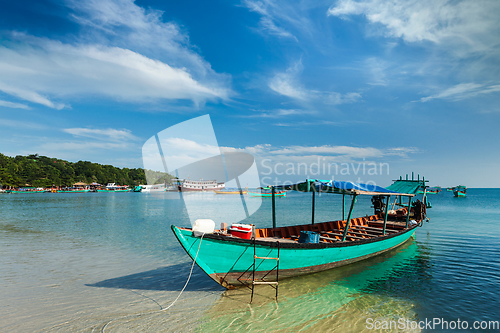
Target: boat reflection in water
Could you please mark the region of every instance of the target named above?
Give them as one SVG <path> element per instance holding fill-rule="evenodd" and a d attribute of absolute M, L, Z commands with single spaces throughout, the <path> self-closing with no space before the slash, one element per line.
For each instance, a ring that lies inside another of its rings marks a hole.
<path fill-rule="evenodd" d="M 285 332 L 302 330 L 320 332 L 337 330 L 354 332 L 367 330 L 367 319 L 382 320 L 418 320 L 415 310 L 415 296 L 421 290 L 423 280 L 428 278 L 428 256 L 412 237 L 406 243 L 397 248 L 372 258 L 335 269 L 282 281 L 280 285 L 278 303 L 274 300 L 275 290 L 267 286 L 259 286 L 255 288 L 255 295 L 253 303 L 249 305 L 250 295 L 248 288 L 243 288 L 225 291 L 223 295 L 205 315 L 199 328 L 203 331 L 226 331 L 230 332 L 249 331 L 281 331 Z"/>

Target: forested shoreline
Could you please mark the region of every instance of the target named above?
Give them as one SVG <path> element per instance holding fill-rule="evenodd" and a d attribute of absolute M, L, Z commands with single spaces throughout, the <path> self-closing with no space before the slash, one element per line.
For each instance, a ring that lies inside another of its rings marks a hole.
<path fill-rule="evenodd" d="M 42 156 L 35 154 L 24 156 L 19 155 L 14 157 L 10 157 L 0 153 L 0 187 L 21 187 L 28 186 L 39 187 L 64 186 L 70 186 L 76 182 L 105 184 L 110 183 L 115 183 L 119 185 L 132 185 L 147 184 L 145 171 L 141 168 L 120 168 L 110 165 L 104 165 L 87 161 L 70 162 L 61 159 Z M 155 183 L 157 184 L 166 182 L 170 183 L 173 177 L 168 174 L 148 170 L 147 172 L 153 176 L 149 179 L 156 179 Z"/>

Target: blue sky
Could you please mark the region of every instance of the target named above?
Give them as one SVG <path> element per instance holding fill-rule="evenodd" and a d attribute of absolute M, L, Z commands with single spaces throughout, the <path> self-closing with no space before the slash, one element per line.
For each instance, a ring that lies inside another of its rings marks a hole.
<path fill-rule="evenodd" d="M 384 1 L 378 0 L 302 1 L 136 1 L 126 0 L 58 1 L 2 1 L 0 15 L 0 152 L 11 156 L 35 153 L 74 161 L 86 160 L 119 166 L 142 167 L 141 148 L 145 141 L 159 131 L 183 121 L 209 113 L 220 146 L 251 153 L 267 166 L 278 166 L 272 177 L 297 163 L 348 163 L 354 167 L 360 163 L 389 163 L 390 172 L 376 175 L 335 173 L 320 176 L 348 180 L 375 181 L 383 186 L 400 175 L 413 171 L 431 180 L 431 185 L 449 186 L 463 184 L 472 187 L 500 187 L 498 146 L 500 142 L 500 46 L 500 1 Z M 297 179 L 308 177 L 305 173 L 292 175 Z"/>

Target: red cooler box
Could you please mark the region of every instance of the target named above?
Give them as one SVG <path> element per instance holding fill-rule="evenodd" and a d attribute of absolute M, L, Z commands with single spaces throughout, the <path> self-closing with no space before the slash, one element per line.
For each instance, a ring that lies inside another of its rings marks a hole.
<path fill-rule="evenodd" d="M 232 236 L 244 239 L 251 239 L 252 231 L 252 227 L 251 225 L 243 224 L 232 224 L 230 229 L 229 230 Z"/>

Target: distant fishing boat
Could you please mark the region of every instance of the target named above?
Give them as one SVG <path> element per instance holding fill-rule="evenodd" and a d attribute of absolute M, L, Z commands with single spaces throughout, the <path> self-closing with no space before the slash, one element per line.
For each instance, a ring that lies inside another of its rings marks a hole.
<path fill-rule="evenodd" d="M 399 192 L 373 185 L 334 181 L 307 180 L 297 184 L 271 187 L 273 219 L 273 228 L 256 228 L 250 225 L 233 224 L 227 233 L 224 222 L 219 230 L 215 230 L 215 222 L 206 219 L 195 221 L 192 228 L 171 227 L 180 244 L 197 265 L 215 281 L 226 288 L 231 289 L 239 286 L 261 284 L 277 284 L 277 280 L 321 271 L 348 264 L 374 256 L 394 248 L 406 242 L 415 232 L 417 225 L 422 224 L 426 217 L 425 205 L 418 200 L 412 204 L 412 199 L 423 182 L 411 181 L 400 188 L 411 193 Z M 278 192 L 287 190 L 312 193 L 312 223 L 307 224 L 277 227 L 276 222 L 274 200 Z M 344 202 L 346 194 L 352 198 L 348 216 L 340 220 L 314 223 L 314 205 L 317 192 L 341 194 Z M 359 195 L 371 195 L 375 210 L 374 215 L 352 218 L 353 209 Z M 388 211 L 390 197 L 408 197 L 407 206 Z"/>
<path fill-rule="evenodd" d="M 435 188 L 427 188 L 425 191 L 426 194 L 437 194 L 442 190 Z M 424 192 L 424 190 L 420 189 L 417 194 L 423 194 Z"/>
<path fill-rule="evenodd" d="M 454 188 L 452 187 L 448 187 L 446 190 L 446 191 L 450 192 L 454 192 L 453 191 Z"/>
<path fill-rule="evenodd" d="M 6 193 L 29 194 L 45 193 L 45 190 L 42 188 L 20 188 L 17 190 L 10 190 L 6 191 Z"/>
<path fill-rule="evenodd" d="M 455 197 L 466 197 L 466 191 L 468 189 L 464 186 L 460 185 L 453 188 L 453 192 Z"/>

